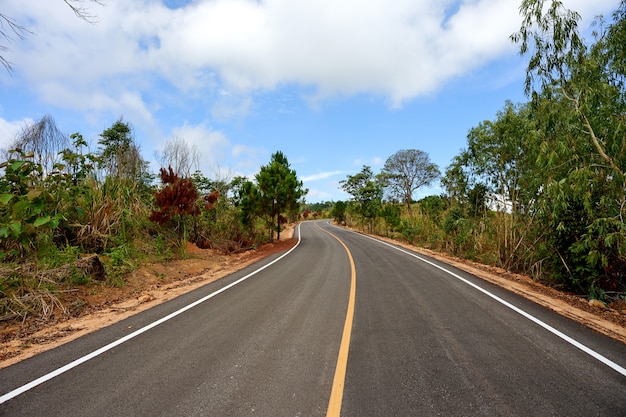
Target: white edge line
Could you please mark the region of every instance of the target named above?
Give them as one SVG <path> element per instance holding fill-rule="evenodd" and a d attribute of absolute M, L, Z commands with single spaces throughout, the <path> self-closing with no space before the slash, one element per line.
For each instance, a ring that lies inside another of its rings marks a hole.
<path fill-rule="evenodd" d="M 272 265 L 288 255 L 299 246 L 301 240 L 300 225 L 299 223 L 297 228 L 298 236 L 298 240 L 295 246 L 285 253 L 271 262 L 224 287 L 182 308 L 113 342 L 102 347 L 57 369 L 30 382 L 5 394 L 0 397 L 0 404 L 1 404 L 37 386 L 66 372 L 102 354 L 167 321 L 233 287 Z"/>
<path fill-rule="evenodd" d="M 383 241 L 348 229 L 343 229 L 363 237 L 370 239 L 404 253 L 445 272 L 488 296 L 535 323 L 584 352 L 613 369 L 622 375 L 626 377 L 626 369 L 597 352 L 579 342 L 523 310 L 513 305 L 501 298 L 453 272 L 422 257 L 414 253 Z"/>

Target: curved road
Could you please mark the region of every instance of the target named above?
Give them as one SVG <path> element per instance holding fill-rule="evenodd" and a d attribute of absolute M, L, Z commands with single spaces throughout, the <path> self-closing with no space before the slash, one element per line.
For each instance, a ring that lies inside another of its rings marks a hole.
<path fill-rule="evenodd" d="M 319 221 L 303 223 L 299 229 L 300 243 L 291 251 L 274 256 L 202 288 L 61 347 L 0 370 L 0 416 L 196 416 L 475 416 L 626 416 L 626 346 L 601 335 L 465 273 L 413 253 Z"/>

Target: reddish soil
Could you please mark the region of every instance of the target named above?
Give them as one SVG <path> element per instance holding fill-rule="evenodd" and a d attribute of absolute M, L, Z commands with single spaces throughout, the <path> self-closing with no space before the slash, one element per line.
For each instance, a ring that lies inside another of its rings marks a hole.
<path fill-rule="evenodd" d="M 242 253 L 226 255 L 212 250 L 200 249 L 190 243 L 187 248 L 188 259 L 159 263 L 147 264 L 125 277 L 123 286 L 119 288 L 97 284 L 83 287 L 72 293 L 63 295 L 64 304 L 68 310 L 66 314 L 58 311 L 46 321 L 30 321 L 26 323 L 0 323 L 0 368 L 8 366 L 102 328 L 223 277 L 274 253 L 285 250 L 293 246 L 296 242 L 292 237 L 294 227 L 288 227 L 281 235 L 281 240 Z"/>
<path fill-rule="evenodd" d="M 145 265 L 125 278 L 125 285 L 120 288 L 105 286 L 86 286 L 65 299 L 69 314 L 58 314 L 45 322 L 29 322 L 24 325 L 0 323 L 0 369 L 104 327 L 225 276 L 271 254 L 287 249 L 295 244 L 292 226 L 281 237 L 281 241 L 262 246 L 257 249 L 238 254 L 226 255 L 210 250 L 199 249 L 193 245 L 187 246 L 189 259 Z M 407 245 L 402 245 L 446 262 L 527 298 L 556 312 L 586 325 L 599 332 L 626 344 L 626 303 L 608 305 L 592 305 L 583 298 L 563 293 L 540 284 L 525 276 L 509 273 L 500 269 L 479 264 Z"/>

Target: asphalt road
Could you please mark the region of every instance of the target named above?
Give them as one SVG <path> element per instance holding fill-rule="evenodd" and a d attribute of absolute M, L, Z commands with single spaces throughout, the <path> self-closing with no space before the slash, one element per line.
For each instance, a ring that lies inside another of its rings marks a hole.
<path fill-rule="evenodd" d="M 321 222 L 302 223 L 300 242 L 291 252 L 274 256 L 193 292 L 63 346 L 4 369 L 0 370 L 0 416 L 319 416 L 328 415 L 373 416 L 626 416 L 626 345 L 616 342 L 452 267 Z"/>

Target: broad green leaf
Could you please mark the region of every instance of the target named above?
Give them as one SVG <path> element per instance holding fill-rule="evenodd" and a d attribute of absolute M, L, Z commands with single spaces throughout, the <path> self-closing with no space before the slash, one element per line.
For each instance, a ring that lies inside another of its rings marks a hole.
<path fill-rule="evenodd" d="M 49 215 L 45 215 L 47 216 L 40 217 L 35 220 L 33 224 L 34 227 L 36 228 L 47 224 L 50 223 L 51 219 Z"/>
<path fill-rule="evenodd" d="M 20 235 L 22 231 L 22 227 L 21 222 L 17 221 L 14 221 L 9 224 L 9 227 L 12 231 L 14 236 L 18 236 Z"/>
<path fill-rule="evenodd" d="M 42 194 L 42 190 L 40 190 L 34 189 L 36 190 L 30 190 L 27 194 L 27 199 L 31 201 L 37 198 Z"/>
<path fill-rule="evenodd" d="M 0 202 L 5 205 L 9 203 L 10 201 L 14 196 L 13 194 L 4 194 L 0 195 Z"/>
<path fill-rule="evenodd" d="M 13 207 L 13 211 L 15 216 L 20 216 L 23 214 L 25 210 L 31 206 L 31 203 L 27 200 L 19 200 Z"/>
<path fill-rule="evenodd" d="M 11 169 L 15 171 L 19 170 L 25 163 L 26 165 L 26 161 L 14 161 L 11 165 Z"/>
<path fill-rule="evenodd" d="M 58 216 L 55 216 L 51 219 L 50 224 L 51 229 L 56 229 L 59 225 L 62 219 L 62 218 Z"/>

